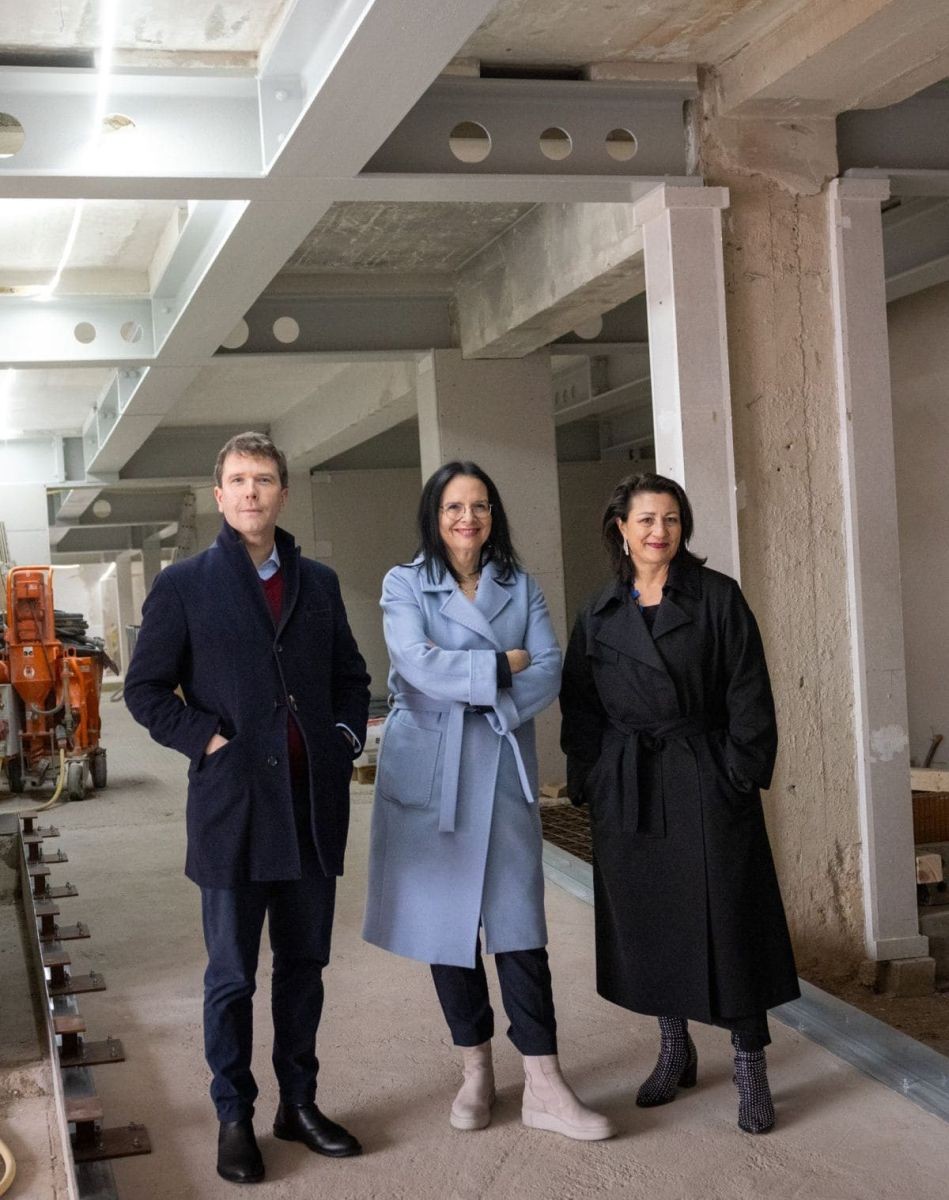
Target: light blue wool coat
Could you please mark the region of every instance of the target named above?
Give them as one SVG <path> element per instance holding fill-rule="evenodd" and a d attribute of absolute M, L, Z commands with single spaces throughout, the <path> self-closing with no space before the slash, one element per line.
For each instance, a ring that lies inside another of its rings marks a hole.
<path fill-rule="evenodd" d="M 391 662 L 389 686 L 395 702 L 384 729 L 377 770 L 364 939 L 390 951 L 431 963 L 473 966 L 480 921 L 488 954 L 546 945 L 541 824 L 536 800 L 538 785 L 533 717 L 556 699 L 560 687 L 561 654 L 542 593 L 533 578 L 520 572 L 502 584 L 490 562 L 483 569 L 475 601 L 467 600 L 449 574 L 432 583 L 419 563 L 392 568 L 383 583 L 384 631 Z M 514 676 L 511 689 L 497 688 L 497 651 L 527 649 L 532 665 Z M 468 712 L 469 706 L 491 706 L 487 713 Z"/>

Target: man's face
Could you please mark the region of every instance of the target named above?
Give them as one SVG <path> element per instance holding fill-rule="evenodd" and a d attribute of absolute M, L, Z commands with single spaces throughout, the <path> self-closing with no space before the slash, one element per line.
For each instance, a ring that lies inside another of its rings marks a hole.
<path fill-rule="evenodd" d="M 268 545 L 273 542 L 278 515 L 286 503 L 287 489 L 281 487 L 277 464 L 270 458 L 231 453 L 225 458 L 222 471 L 222 486 L 213 488 L 218 509 L 229 525 L 239 533 L 246 543 Z"/>

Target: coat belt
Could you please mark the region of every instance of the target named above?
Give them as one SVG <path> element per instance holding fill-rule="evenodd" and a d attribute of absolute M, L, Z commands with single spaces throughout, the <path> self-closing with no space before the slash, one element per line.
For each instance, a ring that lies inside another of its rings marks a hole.
<path fill-rule="evenodd" d="M 663 752 L 670 741 L 688 742 L 690 738 L 707 735 L 720 727 L 710 725 L 701 716 L 675 718 L 645 726 L 633 726 L 613 720 L 612 726 L 625 736 L 620 756 L 622 831 L 656 839 L 666 837 L 666 802 L 663 774 Z M 652 787 L 643 788 L 643 776 L 648 773 L 651 777 Z"/>
<path fill-rule="evenodd" d="M 417 693 L 398 693 L 391 699 L 393 709 L 427 712 L 448 713 L 442 783 L 439 810 L 439 832 L 454 832 L 460 771 L 464 719 L 466 712 L 481 712 L 462 702 L 443 701 Z M 533 804 L 535 800 L 517 740 L 512 730 L 500 735 L 508 741 L 512 749 L 524 797 L 528 804 Z M 488 715 L 494 711 L 490 709 L 484 715 Z"/>

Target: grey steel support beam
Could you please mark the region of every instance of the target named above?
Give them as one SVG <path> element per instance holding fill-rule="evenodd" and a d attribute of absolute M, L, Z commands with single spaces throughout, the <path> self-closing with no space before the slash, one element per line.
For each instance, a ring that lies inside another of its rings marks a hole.
<path fill-rule="evenodd" d="M 857 110 L 841 113 L 837 120 L 837 150 L 840 173 L 851 175 L 858 169 L 886 174 L 891 171 L 920 173 L 949 172 L 949 141 L 945 132 L 949 124 L 949 83 L 941 83 L 897 104 L 882 108 Z"/>
<path fill-rule="evenodd" d="M 369 162 L 363 174 L 424 173 L 476 175 L 491 174 L 549 174 L 619 177 L 687 175 L 684 103 L 698 94 L 695 84 L 674 84 L 664 88 L 634 83 L 464 78 L 441 78 L 428 90 Z M 489 151 L 479 163 L 462 161 L 452 150 L 451 131 L 464 123 L 480 126 L 488 138 L 481 144 Z M 635 139 L 625 144 L 636 152 L 627 159 L 612 158 L 608 136 L 621 129 Z M 541 135 L 552 128 L 565 136 L 542 142 Z"/>
<path fill-rule="evenodd" d="M 96 504 L 89 508 L 77 518 L 70 520 L 59 516 L 58 521 L 69 528 L 103 528 L 146 525 L 162 527 L 178 521 L 185 492 L 178 489 L 159 492 L 140 490 L 126 490 L 104 489 L 98 493 Z M 109 505 L 106 512 L 102 501 Z"/>
<path fill-rule="evenodd" d="M 111 527 L 99 529 L 85 527 L 69 529 L 57 544 L 56 553 L 60 556 L 67 556 L 72 553 L 79 553 L 103 555 L 114 555 L 125 551 L 141 549 L 145 538 L 156 536 L 162 527 L 146 525 L 142 526 Z"/>
<path fill-rule="evenodd" d="M 884 260 L 887 302 L 892 301 L 949 280 L 949 197 L 937 199 L 909 199 L 883 213 Z"/>

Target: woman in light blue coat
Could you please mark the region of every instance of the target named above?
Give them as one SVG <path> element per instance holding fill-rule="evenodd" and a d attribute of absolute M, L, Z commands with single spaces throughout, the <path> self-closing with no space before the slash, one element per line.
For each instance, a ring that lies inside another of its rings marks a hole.
<path fill-rule="evenodd" d="M 589 1141 L 612 1136 L 610 1122 L 581 1104 L 561 1076 L 557 1057 L 556 1026 L 548 962 L 533 716 L 557 699 L 562 658 L 541 591 L 519 567 L 500 496 L 492 481 L 475 463 L 454 461 L 439 469 L 424 486 L 419 509 L 419 554 L 413 563 L 394 567 L 385 578 L 382 597 L 393 709 L 386 723 L 378 762 L 364 938 L 386 950 L 430 963 L 436 991 L 455 1043 L 462 1049 L 464 1080 L 450 1112 L 453 1127 L 474 1130 L 488 1125 L 494 1092 L 491 1046 L 493 1019 L 479 941 L 482 928 L 486 952 L 494 955 L 511 1039 L 524 1058 L 526 1081 L 521 1113 L 525 1124 Z"/>

